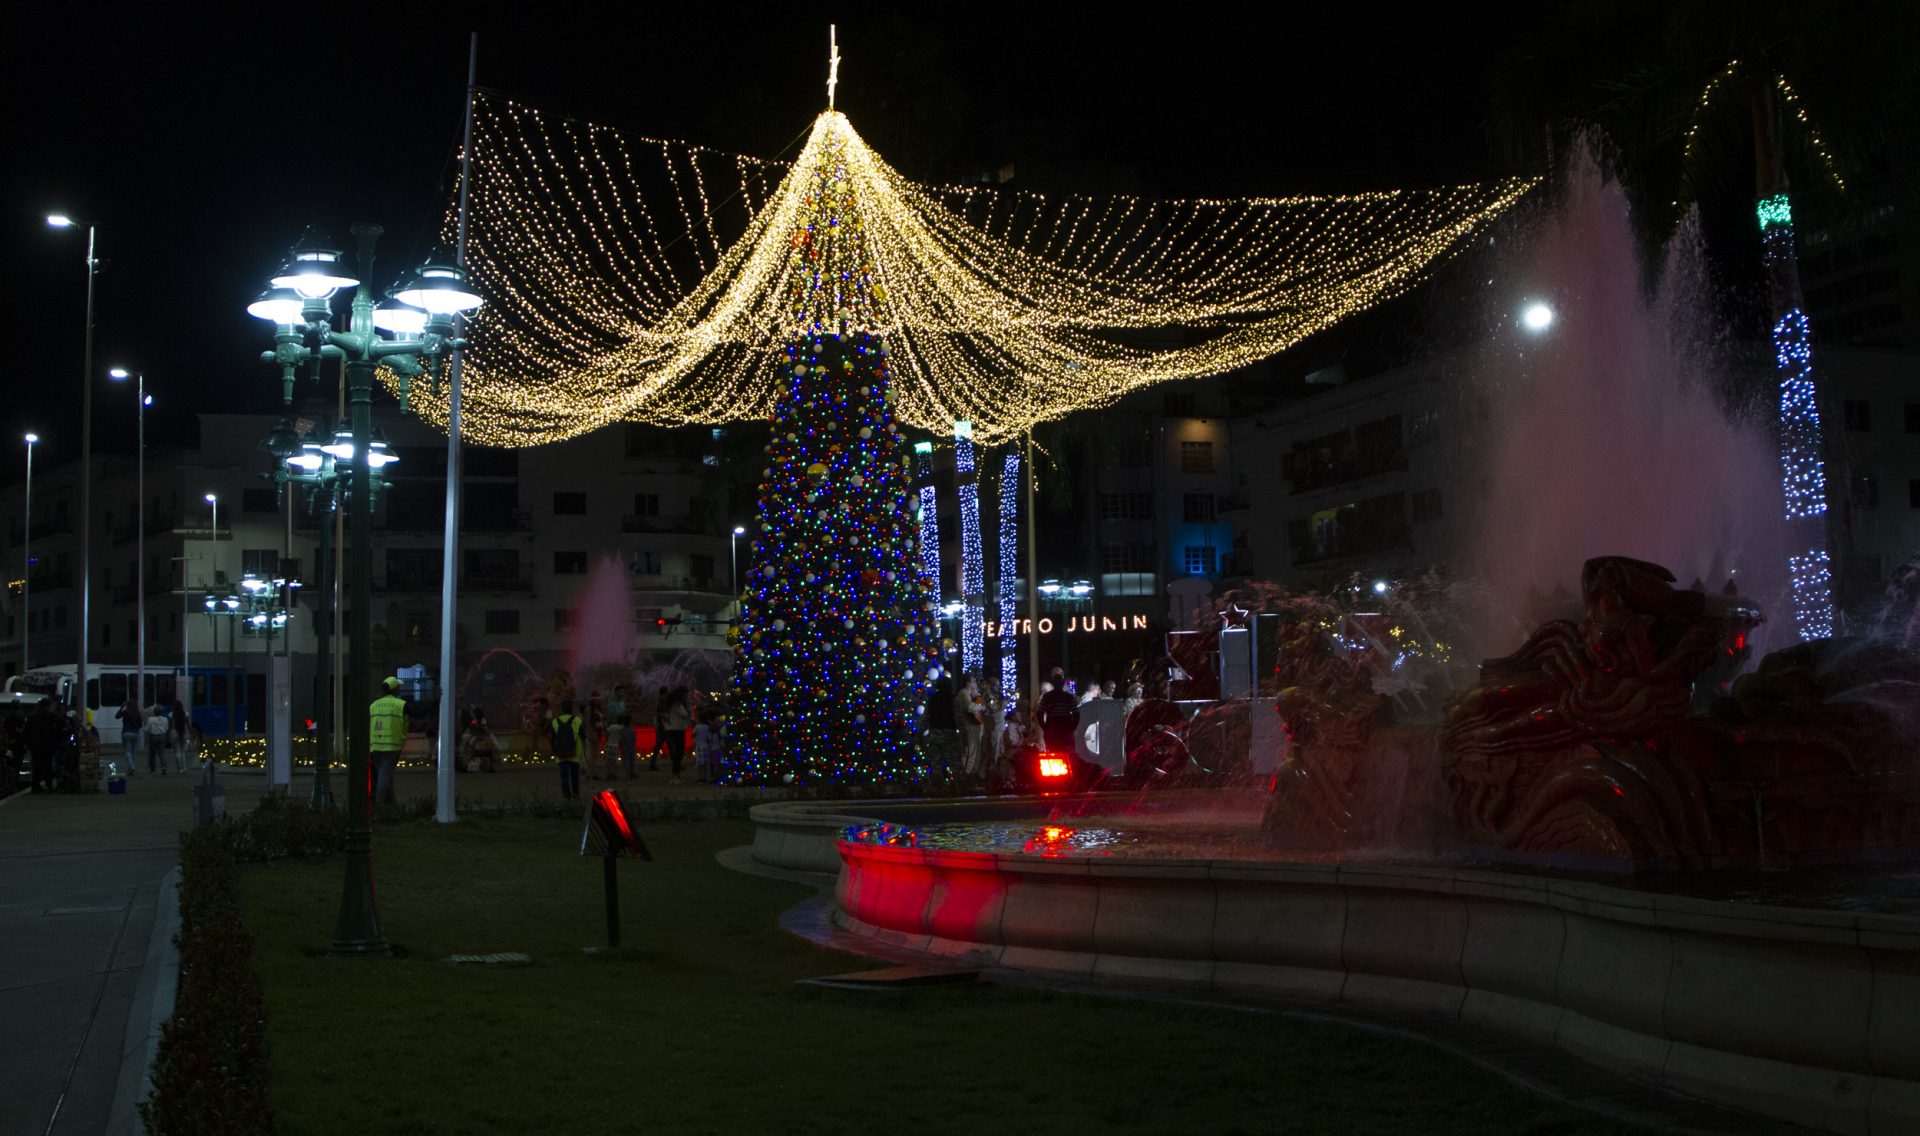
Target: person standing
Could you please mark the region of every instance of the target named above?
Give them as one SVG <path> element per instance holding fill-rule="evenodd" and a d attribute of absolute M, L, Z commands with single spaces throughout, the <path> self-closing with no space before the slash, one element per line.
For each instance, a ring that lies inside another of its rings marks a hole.
<path fill-rule="evenodd" d="M 681 775 L 686 746 L 686 735 L 690 718 L 685 689 L 677 687 L 663 693 L 659 719 L 660 737 L 669 759 L 671 773 L 670 784 L 682 784 Z"/>
<path fill-rule="evenodd" d="M 927 764 L 927 778 L 932 785 L 944 785 L 953 778 L 955 760 L 961 748 L 961 738 L 955 711 L 956 696 L 950 679 L 943 672 L 931 685 L 924 708 L 922 748 Z"/>
<path fill-rule="evenodd" d="M 607 705 L 607 713 L 610 731 L 609 737 L 613 747 L 613 754 L 618 756 L 620 768 L 625 781 L 631 781 L 635 777 L 636 751 L 631 712 L 627 699 L 632 690 L 625 684 L 615 685 Z M 612 773 L 610 760 L 609 778 Z"/>
<path fill-rule="evenodd" d="M 571 698 L 560 702 L 560 712 L 552 719 L 549 740 L 558 765 L 563 799 L 580 800 L 580 754 L 585 745 L 585 726 L 579 716 L 575 714 Z"/>
<path fill-rule="evenodd" d="M 176 698 L 168 715 L 173 733 L 173 743 L 177 772 L 184 772 L 189 756 L 197 756 L 199 749 L 198 743 L 189 745 L 192 729 L 184 703 Z"/>
<path fill-rule="evenodd" d="M 144 720 L 144 731 L 149 773 L 166 774 L 166 749 L 171 736 L 171 728 L 160 706 L 151 707 Z"/>
<path fill-rule="evenodd" d="M 24 729 L 25 745 L 29 754 L 32 768 L 32 787 L 34 792 L 51 792 L 54 787 L 54 768 L 64 737 L 63 723 L 56 713 L 52 699 L 42 699 L 33 715 L 29 717 Z"/>
<path fill-rule="evenodd" d="M 388 676 L 383 681 L 384 694 L 373 702 L 370 711 L 370 751 L 373 783 L 371 787 L 372 800 L 378 803 L 394 803 L 394 778 L 398 761 L 406 739 L 406 703 L 397 693 L 402 684 L 398 677 Z"/>
<path fill-rule="evenodd" d="M 1074 754 L 1075 750 L 1074 739 L 1080 716 L 1077 701 L 1066 687 L 1064 671 L 1055 667 L 1050 676 L 1051 688 L 1042 696 L 1037 711 L 1037 720 L 1042 736 L 1043 748 L 1050 753 Z"/>
<path fill-rule="evenodd" d="M 718 784 L 720 777 L 720 766 L 722 749 L 720 735 L 711 710 L 694 712 L 694 748 L 698 779 L 711 784 Z"/>
<path fill-rule="evenodd" d="M 124 772 L 130 777 L 133 773 L 140 751 L 143 747 L 143 740 L 145 714 L 135 699 L 129 698 L 125 705 L 116 713 L 116 718 L 121 722 Z"/>
<path fill-rule="evenodd" d="M 986 720 L 986 706 L 975 675 L 968 674 L 954 700 L 955 719 L 959 725 L 962 738 L 961 767 L 970 777 L 981 773 L 983 732 Z"/>

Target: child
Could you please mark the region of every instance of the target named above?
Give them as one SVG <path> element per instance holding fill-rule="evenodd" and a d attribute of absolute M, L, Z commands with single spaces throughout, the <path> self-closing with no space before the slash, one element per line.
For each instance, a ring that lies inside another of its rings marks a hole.
<path fill-rule="evenodd" d="M 699 780 L 709 783 L 719 783 L 722 746 L 719 731 L 711 720 L 712 715 L 710 711 L 696 709 L 693 741 Z"/>

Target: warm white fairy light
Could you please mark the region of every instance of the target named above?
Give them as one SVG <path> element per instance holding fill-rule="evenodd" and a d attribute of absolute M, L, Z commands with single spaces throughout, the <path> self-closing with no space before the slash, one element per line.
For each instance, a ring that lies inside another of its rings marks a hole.
<path fill-rule="evenodd" d="M 1037 423 L 1156 382 L 1221 373 L 1272 354 L 1408 286 L 1506 210 L 1535 183 L 1527 179 L 1426 190 L 1279 199 L 1155 201 L 926 187 L 902 178 L 866 146 L 841 113 L 822 113 L 791 168 L 674 143 L 629 138 L 604 127 L 558 119 L 484 93 L 477 97 L 468 249 L 469 271 L 491 301 L 469 325 L 462 412 L 468 438 L 485 444 L 528 445 L 562 439 L 623 419 L 663 424 L 714 423 L 769 415 L 782 387 L 773 377 L 794 328 L 850 313 L 802 311 L 821 238 L 807 228 L 816 191 L 840 195 L 859 221 L 872 275 L 852 323 L 891 338 L 896 418 L 928 430 L 969 418 L 979 445 L 1006 439 Z M 445 397 L 415 388 L 414 403 L 429 420 L 445 424 Z M 1180 329 L 1177 346 L 1145 346 L 1132 331 Z"/>

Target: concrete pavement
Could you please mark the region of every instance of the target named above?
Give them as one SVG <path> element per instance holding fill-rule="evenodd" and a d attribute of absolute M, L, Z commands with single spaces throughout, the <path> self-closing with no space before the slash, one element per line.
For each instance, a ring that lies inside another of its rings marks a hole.
<path fill-rule="evenodd" d="M 157 776 L 142 773 L 130 781 L 127 794 L 15 795 L 0 801 L 0 1136 L 88 1136 L 139 1131 L 133 1109 L 144 1096 L 144 1063 L 156 989 L 169 1000 L 177 957 L 167 943 L 171 931 L 155 936 L 162 887 L 178 864 L 178 833 L 192 824 L 194 773 Z M 221 772 L 228 811 L 249 811 L 265 788 L 262 774 Z"/>

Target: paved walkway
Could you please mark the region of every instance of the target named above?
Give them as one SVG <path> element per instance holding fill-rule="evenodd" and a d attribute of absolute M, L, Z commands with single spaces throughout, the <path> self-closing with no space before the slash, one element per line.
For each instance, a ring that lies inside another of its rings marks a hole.
<path fill-rule="evenodd" d="M 139 1130 L 126 1122 L 141 1094 L 138 1063 L 143 1060 L 151 988 L 161 976 L 146 973 L 161 886 L 178 863 L 178 832 L 192 824 L 194 774 L 140 775 L 130 781 L 126 795 L 12 795 L 0 801 L 0 1015 L 0 1136 L 83 1136 Z M 265 784 L 259 773 L 221 774 L 229 811 L 251 810 Z M 129 1085 L 122 1087 L 123 1057 L 130 1057 Z"/>

